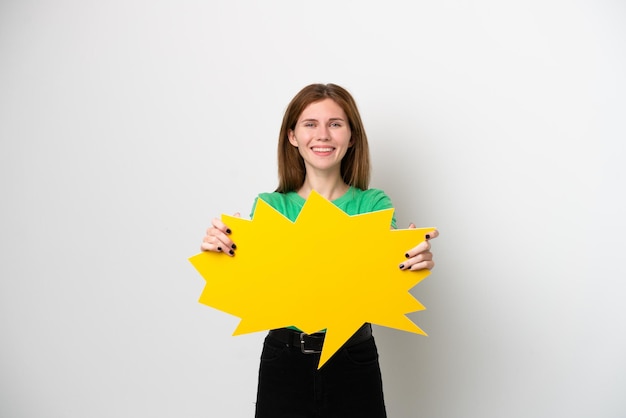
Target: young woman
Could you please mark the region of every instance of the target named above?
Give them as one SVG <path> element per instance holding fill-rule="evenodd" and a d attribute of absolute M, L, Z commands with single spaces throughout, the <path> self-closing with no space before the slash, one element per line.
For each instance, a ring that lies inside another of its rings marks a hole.
<path fill-rule="evenodd" d="M 285 113 L 280 132 L 278 150 L 279 185 L 275 192 L 259 194 L 260 198 L 294 222 L 311 191 L 315 190 L 348 214 L 353 215 L 391 208 L 391 200 L 382 190 L 368 189 L 370 173 L 369 150 L 366 134 L 354 98 L 343 88 L 333 84 L 312 84 L 301 90 L 291 101 Z M 386 417 L 378 355 L 370 324 L 366 324 L 351 337 L 344 345 L 321 369 L 317 369 L 324 333 L 305 335 L 295 328 L 286 328 L 270 331 L 265 340 L 261 357 L 256 409 L 256 418 L 316 417 L 367 418 Z M 235 255 L 236 245 L 229 237 L 230 228 L 215 217 L 201 244 L 201 250 L 222 252 L 230 256 Z M 403 270 L 431 269 L 434 265 L 429 240 L 439 235 L 436 230 L 420 244 L 398 256 L 405 258 L 398 266 Z M 391 227 L 396 228 L 394 217 Z"/>

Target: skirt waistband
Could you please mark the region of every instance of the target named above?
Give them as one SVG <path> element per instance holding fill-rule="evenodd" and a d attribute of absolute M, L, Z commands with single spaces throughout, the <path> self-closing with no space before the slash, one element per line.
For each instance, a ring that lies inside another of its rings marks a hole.
<path fill-rule="evenodd" d="M 287 328 L 269 330 L 269 336 L 287 345 L 301 348 L 302 353 L 307 354 L 311 354 L 320 353 L 322 349 L 325 336 L 325 333 L 321 333 L 307 334 L 300 331 Z M 370 323 L 366 323 L 353 334 L 342 347 L 349 347 L 365 341 L 372 336 L 372 328 Z"/>

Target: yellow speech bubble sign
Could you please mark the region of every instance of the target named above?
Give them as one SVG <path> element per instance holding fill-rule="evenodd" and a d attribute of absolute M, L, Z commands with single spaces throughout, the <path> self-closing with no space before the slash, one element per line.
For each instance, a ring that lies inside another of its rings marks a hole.
<path fill-rule="evenodd" d="M 362 325 L 368 322 L 405 331 L 427 335 L 405 315 L 425 308 L 408 291 L 431 273 L 427 270 L 405 271 L 398 269 L 406 251 L 423 241 L 426 234 L 436 228 L 390 230 L 393 209 L 350 216 L 316 192 L 312 192 L 306 201 L 296 221 L 292 222 L 262 200 L 258 200 L 252 221 L 223 214 L 222 219 L 232 230 L 231 238 L 238 244 L 235 257 L 213 252 L 203 252 L 188 259 L 207 282 L 198 302 L 242 318 L 233 335 L 237 335 L 291 326 L 296 327 L 307 333 L 327 330 L 318 368 L 322 366 Z"/>

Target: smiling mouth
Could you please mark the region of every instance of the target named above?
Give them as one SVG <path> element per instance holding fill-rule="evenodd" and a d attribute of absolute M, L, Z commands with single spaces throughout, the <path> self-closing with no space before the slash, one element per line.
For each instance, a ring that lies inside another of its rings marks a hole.
<path fill-rule="evenodd" d="M 311 148 L 313 152 L 322 153 L 326 153 L 331 152 L 335 149 L 331 147 L 314 147 L 312 148 Z"/>

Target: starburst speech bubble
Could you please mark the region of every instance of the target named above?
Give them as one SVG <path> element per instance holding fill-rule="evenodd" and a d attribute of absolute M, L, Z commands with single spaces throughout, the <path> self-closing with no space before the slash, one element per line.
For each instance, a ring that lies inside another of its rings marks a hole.
<path fill-rule="evenodd" d="M 431 273 L 427 270 L 405 271 L 398 269 L 406 251 L 423 241 L 426 234 L 436 228 L 390 229 L 393 208 L 359 215 L 348 215 L 316 192 L 312 192 L 306 201 L 296 221 L 292 222 L 261 199 L 258 200 L 252 221 L 222 214 L 222 221 L 232 229 L 231 238 L 238 244 L 235 257 L 213 252 L 203 252 L 188 259 L 207 282 L 198 302 L 242 318 L 232 335 L 237 335 L 291 326 L 295 326 L 307 334 L 327 330 L 318 369 L 366 322 L 424 335 L 427 334 L 405 315 L 426 308 L 408 291 Z"/>

